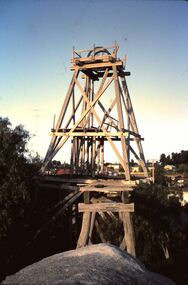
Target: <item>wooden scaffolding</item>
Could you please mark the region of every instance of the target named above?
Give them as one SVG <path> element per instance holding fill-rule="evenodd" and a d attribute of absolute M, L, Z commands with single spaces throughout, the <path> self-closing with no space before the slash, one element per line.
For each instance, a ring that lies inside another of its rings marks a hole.
<path fill-rule="evenodd" d="M 78 246 L 83 246 L 90 242 L 95 220 L 96 213 L 118 212 L 124 226 L 125 235 L 121 243 L 121 247 L 126 247 L 128 252 L 135 255 L 134 238 L 130 213 L 134 211 L 134 205 L 129 203 L 129 192 L 135 187 L 135 183 L 132 179 L 130 167 L 130 162 L 131 156 L 138 164 L 143 178 L 148 178 L 148 171 L 145 160 L 141 142 L 142 139 L 139 133 L 125 77 L 131 74 L 125 70 L 125 63 L 117 57 L 118 46 L 115 45 L 107 48 L 101 47 L 94 47 L 88 50 L 73 50 L 72 65 L 71 69 L 73 74 L 60 114 L 55 127 L 51 131 L 51 141 L 42 168 L 43 173 L 48 169 L 48 165 L 61 148 L 69 141 L 71 144 L 71 149 L 70 162 L 72 174 L 80 176 L 88 175 L 93 178 L 92 182 L 88 185 L 80 186 L 80 191 L 84 193 L 84 203 L 79 204 L 79 211 L 83 213 L 83 220 L 81 232 L 78 242 Z M 108 148 L 109 153 L 112 151 L 123 169 L 124 177 L 121 181 L 117 179 L 110 182 L 106 180 L 101 181 L 100 178 L 106 174 L 104 164 L 104 151 Z M 101 198 L 107 193 L 116 193 L 116 197 L 119 197 L 119 202 L 111 200 L 102 200 L 94 198 L 92 193 L 97 192 Z"/>

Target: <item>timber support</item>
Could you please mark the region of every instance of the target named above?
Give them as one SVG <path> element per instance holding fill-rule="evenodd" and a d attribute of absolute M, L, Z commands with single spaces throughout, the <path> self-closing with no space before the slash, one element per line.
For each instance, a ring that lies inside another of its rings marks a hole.
<path fill-rule="evenodd" d="M 74 187 L 84 194 L 84 201 L 78 205 L 78 211 L 83 213 L 83 219 L 81 232 L 78 241 L 78 248 L 92 242 L 92 235 L 94 227 L 98 229 L 101 239 L 104 240 L 104 236 L 100 229 L 100 224 L 96 219 L 97 213 L 103 217 L 107 213 L 118 213 L 122 220 L 124 232 L 124 236 L 119 247 L 126 248 L 129 253 L 135 256 L 134 234 L 131 217 L 131 213 L 134 212 L 134 205 L 129 203 L 129 194 L 135 188 L 136 183 L 131 173 L 130 160 L 133 159 L 139 166 L 139 171 L 141 179 L 148 179 L 148 171 L 144 156 L 141 142 L 142 138 L 139 133 L 131 100 L 126 81 L 126 76 L 131 74 L 125 70 L 125 63 L 117 57 L 117 52 L 119 47 L 116 43 L 113 47 L 94 47 L 88 50 L 73 50 L 72 64 L 71 68 L 73 74 L 59 117 L 55 126 L 50 133 L 51 137 L 51 141 L 43 164 L 42 171 L 44 174 L 48 169 L 50 163 L 57 153 L 69 142 L 71 145 L 70 155 L 71 175 L 79 177 L 90 177 L 92 182 L 82 185 L 71 186 L 68 183 L 67 187 Z M 105 164 L 105 154 L 110 158 L 112 152 L 116 160 L 120 165 L 122 169 L 123 180 L 110 181 L 104 180 L 101 185 L 101 179 L 107 175 Z M 101 201 L 101 197 L 113 196 L 114 194 L 115 199 Z M 96 195 L 99 200 L 95 201 Z M 105 151 L 108 149 L 109 155 Z"/>

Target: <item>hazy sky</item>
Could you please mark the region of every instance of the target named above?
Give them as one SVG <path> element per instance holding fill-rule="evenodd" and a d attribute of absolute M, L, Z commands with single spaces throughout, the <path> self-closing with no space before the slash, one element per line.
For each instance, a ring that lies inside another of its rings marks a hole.
<path fill-rule="evenodd" d="M 99 46 L 111 45 L 116 40 L 120 46 L 119 57 L 127 56 L 127 70 L 132 72 L 128 80 L 128 85 L 140 133 L 145 139 L 143 145 L 146 158 L 158 158 L 162 151 L 166 154 L 188 148 L 188 1 L 153 1 L 97 0 L 93 1 L 85 0 L 29 0 L 0 0 L 0 116 L 9 118 L 13 125 L 22 124 L 36 137 L 30 142 L 30 148 L 38 152 L 41 156 L 45 155 L 50 139 L 48 134 L 52 126 L 53 114 L 58 115 L 64 99 L 72 73 L 69 69 L 73 45 L 77 49 L 91 48 L 94 43 Z"/>

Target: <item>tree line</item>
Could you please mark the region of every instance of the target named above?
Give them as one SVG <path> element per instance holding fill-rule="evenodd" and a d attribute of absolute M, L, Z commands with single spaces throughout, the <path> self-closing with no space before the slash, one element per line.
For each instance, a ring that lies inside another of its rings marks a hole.
<path fill-rule="evenodd" d="M 162 165 L 175 165 L 184 164 L 188 164 L 188 150 L 182 150 L 182 151 L 178 153 L 172 152 L 171 154 L 166 156 L 163 152 L 160 157 L 160 161 Z"/>

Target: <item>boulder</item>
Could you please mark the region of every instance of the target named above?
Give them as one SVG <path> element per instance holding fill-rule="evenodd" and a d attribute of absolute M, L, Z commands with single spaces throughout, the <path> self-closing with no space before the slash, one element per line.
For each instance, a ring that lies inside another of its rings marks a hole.
<path fill-rule="evenodd" d="M 113 245 L 103 244 L 96 245 L 92 245 L 77 249 L 53 255 L 31 265 L 26 267 L 13 275 L 6 277 L 2 284 L 21 284 L 25 285 L 34 284 L 72 285 L 112 285 L 139 285 L 147 284 L 150 285 L 174 285 L 176 284 L 165 277 L 147 270 L 143 264 L 135 258 L 123 251 Z"/>

